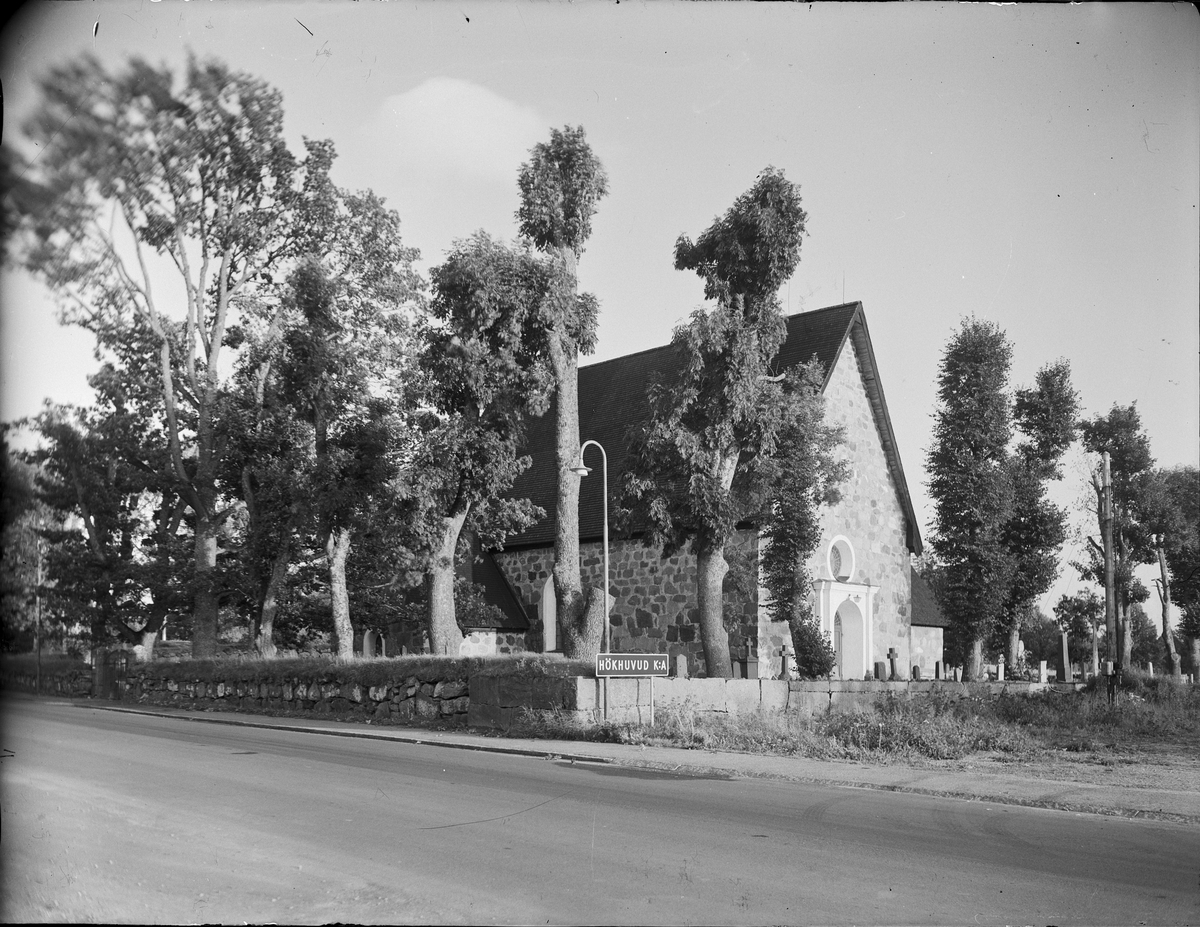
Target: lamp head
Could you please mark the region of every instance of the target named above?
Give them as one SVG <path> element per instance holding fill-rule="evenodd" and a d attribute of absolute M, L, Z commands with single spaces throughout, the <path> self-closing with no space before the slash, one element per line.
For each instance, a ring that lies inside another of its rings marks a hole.
<path fill-rule="evenodd" d="M 569 469 L 574 473 L 581 477 L 585 477 L 591 472 L 591 468 L 585 466 L 582 460 L 582 455 L 576 462 L 574 466 Z"/>

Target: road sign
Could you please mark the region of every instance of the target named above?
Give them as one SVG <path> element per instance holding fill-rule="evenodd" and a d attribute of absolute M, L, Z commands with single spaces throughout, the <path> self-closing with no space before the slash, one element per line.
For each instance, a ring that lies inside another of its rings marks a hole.
<path fill-rule="evenodd" d="M 598 654 L 596 661 L 596 676 L 600 678 L 613 677 L 648 677 L 669 675 L 669 659 L 667 654 L 626 653 Z"/>

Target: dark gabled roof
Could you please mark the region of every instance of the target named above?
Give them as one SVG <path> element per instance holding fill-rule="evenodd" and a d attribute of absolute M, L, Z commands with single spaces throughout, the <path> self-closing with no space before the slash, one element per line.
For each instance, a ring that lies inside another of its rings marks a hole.
<path fill-rule="evenodd" d="M 678 354 L 670 344 L 580 368 L 578 382 L 580 441 L 596 440 L 607 452 L 610 505 L 627 466 L 629 426 L 648 417 L 647 387 L 654 378 L 667 379 L 678 370 Z M 787 337 L 772 366 L 776 372 L 816 357 L 826 370 L 826 385 L 847 338 L 854 337 L 867 391 L 906 518 L 908 547 L 915 553 L 922 551 L 920 537 L 875 363 L 861 303 L 855 302 L 790 316 L 786 319 Z M 547 511 L 543 520 L 507 542 L 508 548 L 553 546 L 556 479 L 553 405 L 545 415 L 528 423 L 524 452 L 532 457 L 532 465 L 517 481 L 509 495 L 530 499 Z M 594 541 L 602 537 L 603 507 L 600 453 L 589 447 L 585 461 L 595 471 L 581 481 L 579 515 L 581 540 Z"/>
<path fill-rule="evenodd" d="M 941 612 L 932 589 L 926 580 L 914 569 L 911 573 L 911 626 L 949 628 L 950 622 Z"/>

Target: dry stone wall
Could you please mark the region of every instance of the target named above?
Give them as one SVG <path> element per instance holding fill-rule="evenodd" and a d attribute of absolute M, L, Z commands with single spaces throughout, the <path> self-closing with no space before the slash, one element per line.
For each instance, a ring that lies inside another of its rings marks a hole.
<path fill-rule="evenodd" d="M 41 685 L 40 694 L 70 697 L 86 697 L 92 694 L 93 677 L 90 670 L 74 670 L 69 672 L 57 673 L 42 672 L 40 681 Z M 33 673 L 7 671 L 0 674 L 0 688 L 38 694 L 37 675 Z"/>
<path fill-rule="evenodd" d="M 428 671 L 402 676 L 377 685 L 367 685 L 330 679 L 294 679 L 278 682 L 230 681 L 181 681 L 148 668 L 130 675 L 122 700 L 198 710 L 257 711 L 292 711 L 395 722 L 430 721 L 466 723 L 469 686 L 467 678 L 445 678 Z"/>

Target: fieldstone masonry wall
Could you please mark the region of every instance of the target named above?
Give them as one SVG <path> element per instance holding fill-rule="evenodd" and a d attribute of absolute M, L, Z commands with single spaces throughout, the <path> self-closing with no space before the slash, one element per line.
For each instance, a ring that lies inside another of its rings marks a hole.
<path fill-rule="evenodd" d="M 488 629 L 476 629 L 466 634 L 459 651 L 459 656 L 487 656 L 499 654 L 509 654 L 528 651 L 528 641 L 533 632 L 520 631 L 516 632 Z M 540 625 L 537 634 L 540 638 Z"/>
<path fill-rule="evenodd" d="M 703 675 L 705 671 L 696 598 L 696 558 L 689 550 L 668 557 L 634 539 L 610 543 L 610 588 L 615 601 L 610 617 L 611 649 L 615 652 L 669 653 L 673 662 L 677 654 L 687 657 L 689 675 Z M 494 556 L 532 615 L 537 613 L 544 584 L 550 579 L 553 560 L 552 548 L 504 551 Z M 735 576 L 728 577 L 724 599 L 725 624 L 730 633 L 731 655 L 740 659 L 755 640 L 758 608 L 754 577 L 741 582 L 742 589 L 733 588 Z M 581 571 L 584 587 L 603 585 L 603 544 L 593 542 L 581 544 Z M 727 558 L 732 563 L 753 563 L 758 540 L 754 532 L 740 531 L 728 547 Z M 529 649 L 540 649 L 543 640 L 540 614 L 528 632 Z"/>
<path fill-rule="evenodd" d="M 466 723 L 469 685 L 465 678 L 443 679 L 427 671 L 373 686 L 331 681 L 296 679 L 278 683 L 232 681 L 228 682 L 183 682 L 145 670 L 131 675 L 121 700 L 199 710 L 292 710 L 399 722 L 437 720 Z"/>
<path fill-rule="evenodd" d="M 824 392 L 827 420 L 845 427 L 843 456 L 851 465 L 850 477 L 842 486 L 842 501 L 821 511 L 822 542 L 808 564 L 815 579 L 832 579 L 828 562 L 829 543 L 837 536 L 844 536 L 855 550 L 855 569 L 848 582 L 878 587 L 875 596 L 871 662 L 886 661 L 889 648 L 898 650 L 900 666 L 910 666 L 911 562 L 906 540 L 906 523 L 863 378 L 858 356 L 852 339 L 847 341 Z M 764 639 L 777 637 L 764 616 L 760 636 Z M 772 649 L 771 676 L 779 672 L 778 646 Z"/>
<path fill-rule="evenodd" d="M 86 697 L 92 694 L 93 676 L 91 671 L 74 670 L 69 672 L 42 672 L 40 694 L 74 697 Z M 0 675 L 0 688 L 38 694 L 37 673 L 5 672 Z"/>

